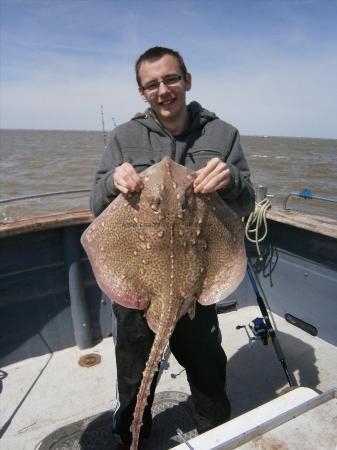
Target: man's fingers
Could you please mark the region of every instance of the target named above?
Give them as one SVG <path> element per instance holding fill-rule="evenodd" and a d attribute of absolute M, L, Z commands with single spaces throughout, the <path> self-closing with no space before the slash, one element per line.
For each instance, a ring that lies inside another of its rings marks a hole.
<path fill-rule="evenodd" d="M 128 194 L 129 190 L 128 189 L 117 182 L 115 182 L 115 187 L 121 192 L 125 194 Z"/>
<path fill-rule="evenodd" d="M 133 166 L 129 163 L 124 163 L 121 167 L 120 165 L 120 170 L 118 174 L 130 187 L 135 189 L 138 186 L 142 183 L 142 181 L 139 175 L 135 170 Z"/>
<path fill-rule="evenodd" d="M 229 183 L 230 177 L 230 173 L 228 170 L 228 173 L 223 172 L 215 176 L 209 180 L 204 182 L 195 189 L 196 194 L 197 193 L 208 193 L 213 192 L 224 187 Z"/>
<path fill-rule="evenodd" d="M 219 163 L 225 165 L 219 158 L 212 158 L 207 164 L 207 165 L 197 171 L 196 170 L 197 176 L 194 182 L 194 187 L 198 186 L 219 164 Z"/>
<path fill-rule="evenodd" d="M 230 171 L 227 165 L 218 159 L 216 167 L 212 163 L 213 170 L 209 173 L 209 167 L 206 167 L 201 170 L 198 176 L 199 182 L 195 182 L 194 187 L 194 192 L 196 193 L 200 192 L 203 193 L 212 192 L 221 188 L 225 186 L 229 183 L 230 179 Z M 210 161 L 215 162 L 214 159 Z"/>
<path fill-rule="evenodd" d="M 143 183 L 142 179 L 130 163 L 123 163 L 122 165 L 117 167 L 114 173 L 113 177 L 115 186 L 122 192 L 125 193 L 137 191 L 141 190 L 143 187 Z"/>
<path fill-rule="evenodd" d="M 124 178 L 128 179 L 129 176 L 136 184 L 142 182 L 142 180 L 140 176 L 136 171 L 133 166 L 129 163 L 126 163 L 124 172 L 125 174 Z"/>

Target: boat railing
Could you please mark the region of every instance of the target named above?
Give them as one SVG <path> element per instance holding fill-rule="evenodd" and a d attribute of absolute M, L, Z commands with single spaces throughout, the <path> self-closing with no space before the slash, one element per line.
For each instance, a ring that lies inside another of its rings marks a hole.
<path fill-rule="evenodd" d="M 92 190 L 89 188 L 83 188 L 81 189 L 77 189 L 63 190 L 33 194 L 23 196 L 19 196 L 2 199 L 0 199 L 0 206 L 6 204 L 19 201 L 26 200 L 44 198 L 53 196 L 57 196 L 73 194 L 87 194 Z M 305 188 L 304 190 L 298 193 L 294 193 L 294 192 L 287 194 L 283 202 L 283 210 L 288 211 L 292 209 L 287 206 L 289 199 L 293 197 L 300 198 L 307 200 L 317 200 L 337 204 L 337 199 L 333 199 L 320 196 L 314 196 L 309 188 Z M 267 198 L 272 198 L 276 196 L 273 194 L 267 194 L 267 187 L 263 185 L 257 185 L 256 188 L 256 201 L 260 202 Z"/>
<path fill-rule="evenodd" d="M 2 204 L 19 201 L 24 200 L 39 198 L 47 197 L 51 196 L 64 195 L 78 193 L 87 193 L 91 191 L 92 190 L 87 188 L 85 189 L 79 189 L 69 190 L 57 191 L 49 192 L 34 194 L 23 196 L 13 197 L 4 199 L 0 199 L 0 204 Z"/>
<path fill-rule="evenodd" d="M 304 190 L 298 193 L 289 193 L 285 198 L 283 204 L 283 208 L 284 210 L 288 210 L 291 208 L 287 208 L 287 205 L 289 198 L 293 197 L 300 198 L 307 200 L 313 200 L 311 199 L 328 202 L 332 203 L 337 204 L 337 200 L 319 196 L 315 196 L 313 195 L 311 190 L 307 188 L 304 189 Z"/>

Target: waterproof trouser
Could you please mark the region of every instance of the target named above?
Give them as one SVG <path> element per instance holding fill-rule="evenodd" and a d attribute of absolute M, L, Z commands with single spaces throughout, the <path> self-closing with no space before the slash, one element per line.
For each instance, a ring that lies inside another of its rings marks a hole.
<path fill-rule="evenodd" d="M 221 341 L 215 305 L 203 306 L 197 303 L 195 317 L 192 321 L 187 314 L 179 320 L 170 339 L 170 349 L 180 365 L 185 368 L 190 387 L 195 410 L 197 414 L 198 432 L 205 431 L 226 421 L 230 418 L 230 404 L 225 390 L 226 382 L 226 356 L 221 346 Z M 117 322 L 117 331 L 115 351 L 116 355 L 118 399 L 114 415 L 113 431 L 127 444 L 131 442 L 130 426 L 132 422 L 136 399 L 142 376 L 151 348 L 155 336 L 148 326 L 143 316 L 143 311 L 126 308 L 114 303 L 113 309 Z M 149 436 L 152 422 L 151 411 L 157 379 L 156 375 L 151 386 L 151 391 L 144 414 L 140 438 L 145 438 Z"/>

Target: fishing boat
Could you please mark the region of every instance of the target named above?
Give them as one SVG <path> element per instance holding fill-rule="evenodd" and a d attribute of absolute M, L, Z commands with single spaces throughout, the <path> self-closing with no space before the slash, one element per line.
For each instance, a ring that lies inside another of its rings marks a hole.
<path fill-rule="evenodd" d="M 246 248 L 250 270 L 237 290 L 217 305 L 223 346 L 228 358 L 227 390 L 232 404 L 232 420 L 197 436 L 197 429 L 202 428 L 194 411 L 185 374 L 168 349 L 163 357 L 153 410 L 153 430 L 150 438 L 142 444 L 142 449 L 253 449 L 336 449 L 337 381 L 337 221 L 291 210 L 268 207 L 263 215 L 264 239 L 260 239 L 256 222 L 247 234 Z M 85 449 L 106 450 L 111 444 L 112 409 L 116 400 L 116 371 L 114 359 L 114 322 L 111 311 L 111 302 L 99 291 L 79 238 L 93 218 L 89 210 L 80 209 L 0 224 L 1 255 L 0 298 L 0 445 L 2 450 L 23 449 Z"/>

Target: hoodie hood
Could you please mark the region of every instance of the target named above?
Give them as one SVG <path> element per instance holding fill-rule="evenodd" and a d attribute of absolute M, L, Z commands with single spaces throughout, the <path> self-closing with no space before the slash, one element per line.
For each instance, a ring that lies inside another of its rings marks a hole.
<path fill-rule="evenodd" d="M 204 108 L 197 102 L 193 101 L 187 107 L 190 114 L 190 118 L 188 127 L 183 134 L 188 133 L 192 130 L 198 129 L 203 126 L 208 122 L 214 120 L 218 118 L 215 113 L 211 112 Z M 138 113 L 131 119 L 140 123 L 152 131 L 157 132 L 161 134 L 169 134 L 167 130 L 164 129 L 159 120 L 152 109 L 148 108 L 147 110 L 142 113 Z"/>

